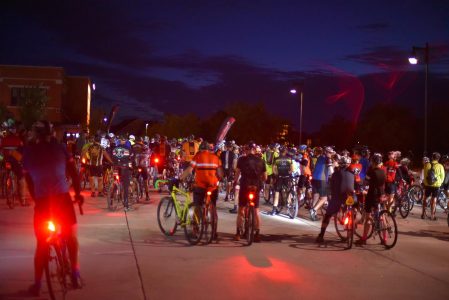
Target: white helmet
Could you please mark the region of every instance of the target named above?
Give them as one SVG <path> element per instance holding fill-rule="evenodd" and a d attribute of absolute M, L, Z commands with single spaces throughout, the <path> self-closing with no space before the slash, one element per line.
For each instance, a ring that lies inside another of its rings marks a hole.
<path fill-rule="evenodd" d="M 130 136 L 129 134 L 129 140 L 135 140 L 135 136 L 131 134 Z"/>

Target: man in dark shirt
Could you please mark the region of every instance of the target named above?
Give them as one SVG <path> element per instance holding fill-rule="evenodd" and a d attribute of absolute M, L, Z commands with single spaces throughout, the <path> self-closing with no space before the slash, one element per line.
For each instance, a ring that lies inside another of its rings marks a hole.
<path fill-rule="evenodd" d="M 366 244 L 367 235 L 370 228 L 371 224 L 373 224 L 372 219 L 372 209 L 375 209 L 381 198 L 385 193 L 385 185 L 387 176 L 385 170 L 382 165 L 382 157 L 379 153 L 375 153 L 371 160 L 371 167 L 368 169 L 365 180 L 369 185 L 368 192 L 365 201 L 365 211 L 368 213 L 365 219 L 364 230 L 362 238 L 355 242 L 357 243 L 355 244 L 362 245 Z"/>
<path fill-rule="evenodd" d="M 275 192 L 273 206 L 272 210 L 271 215 L 279 214 L 278 208 L 279 200 L 279 196 L 283 186 L 288 186 L 289 181 L 293 170 L 293 163 L 291 158 L 287 156 L 288 151 L 287 147 L 280 147 L 280 153 L 279 157 L 275 158 L 273 166 L 273 173 L 275 177 Z M 288 199 L 283 199 L 286 200 Z"/>
<path fill-rule="evenodd" d="M 125 136 L 121 136 L 119 140 L 119 144 L 112 151 L 112 158 L 114 163 L 114 167 L 119 169 L 120 180 L 123 186 L 124 210 L 127 211 L 131 210 L 128 200 L 129 190 L 131 171 L 131 165 L 132 167 L 131 160 L 132 152 L 130 148 L 127 144 L 127 140 Z"/>
<path fill-rule="evenodd" d="M 328 207 L 324 216 L 321 227 L 321 231 L 316 240 L 316 242 L 320 243 L 324 241 L 324 235 L 327 227 L 332 216 L 337 213 L 342 205 L 349 195 L 354 195 L 355 180 L 354 173 L 348 168 L 351 162 L 350 157 L 342 156 L 339 161 L 339 165 L 338 169 L 334 172 L 330 180 L 331 193 L 331 197 L 329 201 Z"/>
<path fill-rule="evenodd" d="M 61 227 L 61 231 L 66 240 L 72 269 L 72 285 L 76 288 L 80 287 L 78 256 L 77 223 L 75 212 L 69 190 L 69 185 L 66 179 L 66 171 L 71 176 L 75 193 L 75 198 L 81 207 L 84 198 L 80 195 L 80 183 L 73 159 L 68 153 L 65 146 L 56 142 L 52 136 L 52 125 L 46 121 L 39 121 L 32 126 L 36 139 L 24 148 L 23 163 L 24 173 L 31 195 L 35 202 L 34 217 L 34 230 L 37 242 L 34 260 L 35 274 L 35 282 L 28 291 L 37 297 L 40 293 L 41 281 L 48 252 L 47 240 L 47 223 L 51 220 Z"/>
<path fill-rule="evenodd" d="M 259 208 L 259 196 L 262 185 L 267 179 L 267 174 L 264 161 L 256 155 L 256 143 L 250 142 L 248 146 L 249 154 L 238 159 L 235 177 L 235 184 L 237 184 L 239 176 L 241 175 L 239 197 L 239 205 L 237 219 L 237 231 L 235 236 L 235 240 L 240 240 L 240 235 L 243 233 L 242 228 L 244 216 L 244 210 L 247 205 L 247 196 L 250 186 L 256 186 L 257 188 L 254 201 L 255 207 L 255 231 L 254 242 L 260 242 L 260 220 L 258 206 Z"/>
<path fill-rule="evenodd" d="M 230 192 L 235 165 L 234 161 L 236 161 L 237 157 L 232 150 L 232 143 L 228 142 L 227 141 L 226 147 L 226 151 L 224 151 L 220 154 L 220 158 L 222 165 L 222 166 L 224 173 L 224 177 L 227 179 L 226 194 L 224 201 L 228 201 L 228 196 Z"/>

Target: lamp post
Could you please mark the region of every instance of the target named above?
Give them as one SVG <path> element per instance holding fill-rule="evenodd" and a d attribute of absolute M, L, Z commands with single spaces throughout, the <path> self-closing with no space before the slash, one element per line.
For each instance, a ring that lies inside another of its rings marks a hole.
<path fill-rule="evenodd" d="M 412 49 L 412 55 L 409 59 L 409 63 L 414 65 L 418 64 L 419 60 L 416 55 L 417 51 L 421 51 L 424 53 L 425 73 L 425 80 L 424 103 L 424 156 L 428 155 L 427 154 L 427 143 L 428 121 L 428 84 L 429 62 L 429 46 L 427 42 L 425 46 L 426 47 L 417 47 L 413 46 Z"/>
<path fill-rule="evenodd" d="M 145 126 L 145 136 L 148 136 L 148 132 L 147 131 L 149 124 L 150 123 L 146 123 Z"/>
<path fill-rule="evenodd" d="M 303 89 L 301 85 L 300 92 L 300 118 L 299 141 L 299 145 L 303 144 L 302 143 L 302 131 L 303 113 Z M 290 92 L 292 95 L 296 95 L 298 92 L 299 91 L 295 88 L 294 88 L 290 90 Z"/>

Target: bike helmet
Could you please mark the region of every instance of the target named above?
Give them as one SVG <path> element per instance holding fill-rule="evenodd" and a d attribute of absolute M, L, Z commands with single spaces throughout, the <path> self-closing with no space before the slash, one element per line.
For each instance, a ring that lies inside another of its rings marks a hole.
<path fill-rule="evenodd" d="M 257 145 L 256 146 L 255 142 L 251 141 L 247 144 L 247 147 L 249 150 L 254 149 L 256 149 Z"/>
<path fill-rule="evenodd" d="M 339 165 L 342 167 L 349 166 L 351 163 L 351 158 L 350 158 L 347 156 L 340 156 L 338 160 Z"/>
<path fill-rule="evenodd" d="M 302 152 L 306 151 L 307 149 L 307 145 L 303 145 L 305 144 L 299 146 L 299 151 Z"/>
<path fill-rule="evenodd" d="M 383 160 L 382 155 L 380 153 L 376 153 L 372 156 L 371 160 L 375 165 L 379 165 L 382 164 Z"/>
<path fill-rule="evenodd" d="M 210 148 L 210 146 L 208 142 L 206 141 L 202 141 L 199 147 L 199 150 L 209 150 Z"/>

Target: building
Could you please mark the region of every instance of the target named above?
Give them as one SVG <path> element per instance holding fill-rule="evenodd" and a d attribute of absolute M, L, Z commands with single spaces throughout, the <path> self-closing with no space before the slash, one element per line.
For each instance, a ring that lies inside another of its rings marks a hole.
<path fill-rule="evenodd" d="M 92 91 L 92 85 L 90 79 L 86 77 L 67 76 L 63 68 L 57 67 L 22 66 L 0 65 L 0 103 L 6 106 L 9 111 L 13 114 L 16 120 L 21 121 L 19 110 L 19 104 L 21 100 L 27 93 L 27 89 L 34 88 L 38 88 L 48 97 L 45 118 L 61 127 L 69 127 L 74 125 L 80 128 L 89 126 Z"/>

